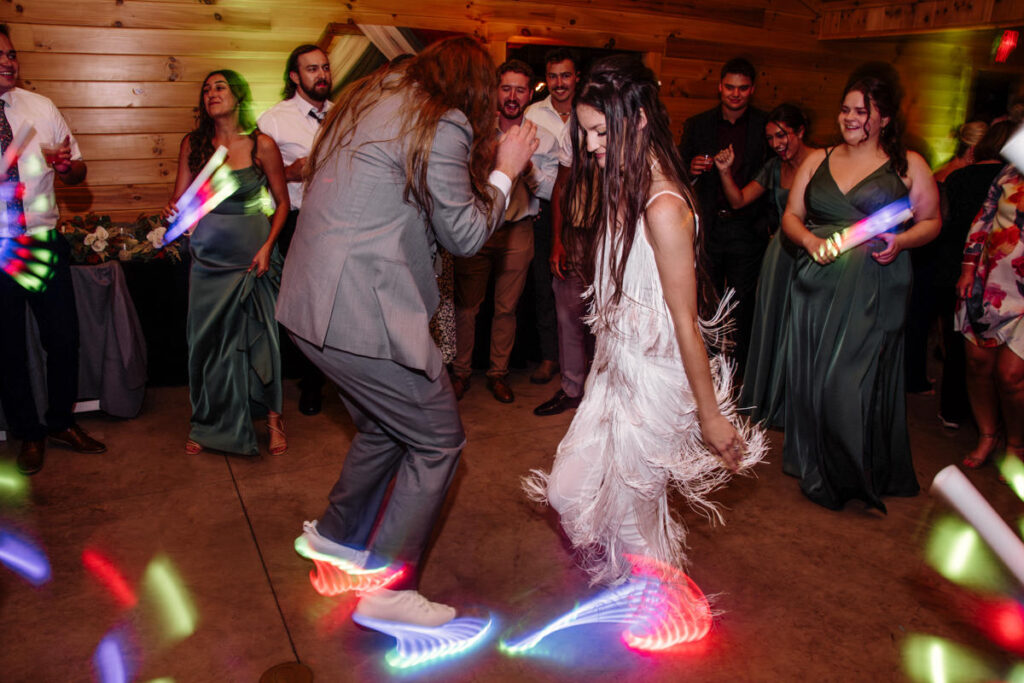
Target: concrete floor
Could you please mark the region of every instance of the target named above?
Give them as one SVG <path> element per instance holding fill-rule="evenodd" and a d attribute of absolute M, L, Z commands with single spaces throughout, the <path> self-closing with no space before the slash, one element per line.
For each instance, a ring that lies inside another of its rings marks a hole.
<path fill-rule="evenodd" d="M 830 512 L 804 500 L 795 481 L 780 472 L 782 434 L 773 432 L 774 452 L 753 478 L 739 478 L 716 498 L 727 507 L 725 526 L 714 527 L 687 510 L 692 577 L 721 611 L 709 636 L 699 643 L 650 656 L 628 651 L 608 627 L 581 628 L 553 639 L 544 657 L 509 657 L 499 652 L 494 640 L 465 657 L 399 676 L 383 663 L 393 640 L 351 624 L 352 598 L 317 596 L 307 579 L 311 565 L 292 551 L 303 520 L 318 517 L 354 430 L 336 396 L 329 396 L 323 414 L 307 418 L 296 413 L 296 387 L 288 382 L 286 417 L 291 449 L 284 457 L 185 456 L 182 451 L 189 412 L 186 388 L 151 388 L 141 416 L 127 422 L 90 414 L 80 422 L 110 447 L 107 455 L 85 456 L 50 447 L 44 471 L 30 480 L 30 493 L 22 502 L 0 497 L 0 526 L 34 539 L 49 553 L 53 579 L 38 588 L 0 567 L 0 681 L 91 681 L 96 646 L 109 631 L 124 635 L 135 680 L 256 681 L 270 666 L 297 658 L 314 670 L 317 681 L 412 679 L 471 681 L 613 680 L 618 681 L 903 681 L 901 647 L 908 633 L 930 633 L 964 643 L 1005 672 L 1011 660 L 976 630 L 962 609 L 966 592 L 944 580 L 923 562 L 923 545 L 943 507 L 925 492 L 913 499 L 888 499 L 888 517 L 851 503 L 843 512 Z M 528 503 L 518 488 L 519 477 L 533 467 L 547 467 L 572 414 L 537 419 L 531 410 L 557 387 L 529 385 L 525 370 L 510 378 L 518 400 L 509 406 L 495 402 L 479 378 L 461 404 L 469 442 L 422 580 L 423 592 L 434 599 L 491 610 L 499 620 L 498 635 L 512 635 L 539 627 L 594 592 L 566 552 L 553 515 Z M 919 478 L 925 488 L 939 469 L 962 458 L 974 440 L 974 428 L 946 431 L 936 421 L 936 397 L 910 396 L 913 453 Z M 155 556 L 168 557 L 192 597 L 198 626 L 189 638 L 173 638 L 144 573 Z M 125 607 L 82 565 L 84 550 L 97 551 L 113 563 L 139 598 L 136 607 Z M 1008 520 L 1020 517 L 1022 506 L 990 466 L 968 476 Z M 0 459 L 13 461 L 17 444 L 0 444 Z"/>

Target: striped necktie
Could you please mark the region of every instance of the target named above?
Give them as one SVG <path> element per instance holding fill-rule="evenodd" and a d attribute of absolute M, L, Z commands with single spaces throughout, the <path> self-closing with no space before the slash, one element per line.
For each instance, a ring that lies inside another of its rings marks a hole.
<path fill-rule="evenodd" d="M 5 207 L 0 225 L 0 237 L 13 237 L 25 233 L 25 219 L 19 184 L 20 177 L 16 158 L 8 170 L 5 178 L 0 178 L 0 186 L 3 190 L 0 194 L 4 202 Z M 6 102 L 0 99 L 0 156 L 6 153 L 13 140 L 13 132 L 6 115 Z"/>

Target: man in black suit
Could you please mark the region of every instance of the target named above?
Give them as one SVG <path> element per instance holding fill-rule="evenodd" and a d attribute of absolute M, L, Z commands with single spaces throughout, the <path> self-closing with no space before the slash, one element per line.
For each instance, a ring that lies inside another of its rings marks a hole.
<path fill-rule="evenodd" d="M 719 85 L 720 105 L 688 119 L 685 124 L 680 150 L 683 160 L 687 164 L 700 207 L 700 225 L 703 230 L 710 274 L 719 293 L 730 287 L 734 289 L 738 300 L 736 309 L 735 356 L 739 367 L 737 377 L 742 377 L 748 349 L 753 317 L 757 281 L 763 256 L 770 234 L 768 223 L 762 200 L 758 200 L 739 210 L 732 210 L 724 195 L 713 158 L 721 150 L 731 145 L 736 156 L 732 171 L 736 184 L 742 188 L 755 176 L 765 161 L 768 149 L 765 138 L 766 114 L 749 105 L 755 89 L 755 70 L 748 60 L 736 57 L 722 67 Z"/>

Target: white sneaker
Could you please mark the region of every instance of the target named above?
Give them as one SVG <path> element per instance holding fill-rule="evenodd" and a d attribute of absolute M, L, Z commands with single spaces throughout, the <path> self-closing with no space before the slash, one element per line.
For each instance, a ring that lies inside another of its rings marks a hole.
<path fill-rule="evenodd" d="M 325 561 L 343 570 L 364 569 L 370 551 L 365 550 L 361 551 L 338 543 L 323 536 L 317 531 L 317 521 L 304 521 L 303 526 L 303 533 L 295 541 L 294 546 L 297 553 L 305 558 Z"/>
<path fill-rule="evenodd" d="M 456 610 L 450 606 L 430 601 L 416 591 L 412 590 L 395 591 L 384 589 L 380 589 L 360 599 L 355 610 L 354 619 L 361 624 L 359 617 L 369 620 L 377 620 L 426 627 L 435 627 L 443 625 L 455 618 Z"/>

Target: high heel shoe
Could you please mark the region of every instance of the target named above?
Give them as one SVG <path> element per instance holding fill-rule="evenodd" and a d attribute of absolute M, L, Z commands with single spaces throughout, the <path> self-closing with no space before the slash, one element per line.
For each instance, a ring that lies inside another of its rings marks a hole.
<path fill-rule="evenodd" d="M 288 451 L 287 438 L 283 426 L 283 420 L 279 414 L 274 417 L 268 417 L 267 424 L 269 439 L 269 446 L 268 450 L 270 455 L 277 456 L 283 455 Z"/>
<path fill-rule="evenodd" d="M 1001 433 L 981 433 L 979 436 L 979 443 L 977 447 L 962 460 L 962 466 L 967 469 L 975 470 L 980 468 L 985 465 L 988 461 L 998 450 L 1001 437 Z M 983 450 L 981 446 L 982 440 L 987 440 L 989 444 L 988 448 Z"/>
<path fill-rule="evenodd" d="M 203 448 L 202 445 L 195 441 L 188 438 L 185 445 L 185 453 L 192 456 L 197 455 L 203 452 Z"/>

